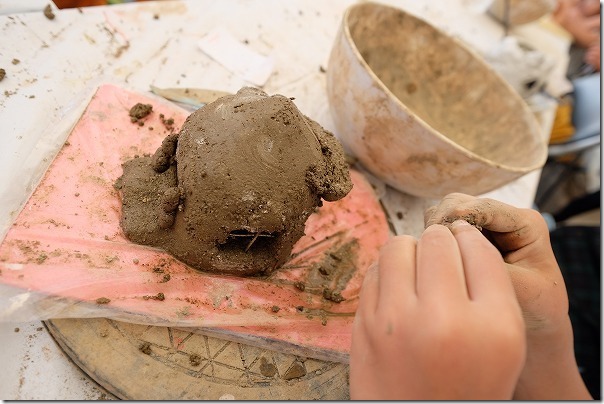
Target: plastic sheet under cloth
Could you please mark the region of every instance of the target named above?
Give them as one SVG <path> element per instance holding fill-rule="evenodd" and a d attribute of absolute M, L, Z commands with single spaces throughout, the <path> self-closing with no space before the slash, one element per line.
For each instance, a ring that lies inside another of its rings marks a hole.
<path fill-rule="evenodd" d="M 98 89 L 43 178 L 8 231 L 0 247 L 0 321 L 28 321 L 53 318 L 81 318 L 104 317 L 134 323 L 185 328 L 279 349 L 285 347 L 317 357 L 345 361 L 350 344 L 350 334 L 362 279 L 366 270 L 377 258 L 379 248 L 388 238 L 388 227 L 384 213 L 370 185 L 360 173 L 352 171 L 354 187 L 350 194 L 340 201 L 325 204 L 307 220 L 305 236 L 298 241 L 287 264 L 267 278 L 243 278 L 213 275 L 192 269 L 161 250 L 131 243 L 124 236 L 119 225 L 121 201 L 113 185 L 122 172 L 121 164 L 135 155 L 154 152 L 168 132 L 159 115 L 174 119 L 176 129 L 183 123 L 187 113 L 175 106 L 159 99 L 129 91 L 113 85 L 102 85 Z M 142 127 L 131 122 L 127 111 L 138 102 L 153 104 L 153 112 Z M 338 303 L 324 298 L 324 288 L 342 290 L 343 301 Z"/>

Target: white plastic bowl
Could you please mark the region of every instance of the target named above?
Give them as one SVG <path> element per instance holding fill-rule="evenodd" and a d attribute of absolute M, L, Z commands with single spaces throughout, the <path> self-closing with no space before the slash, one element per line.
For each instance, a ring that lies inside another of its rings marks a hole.
<path fill-rule="evenodd" d="M 547 145 L 535 117 L 518 93 L 478 55 L 463 44 L 424 21 L 399 9 L 370 2 L 365 2 L 351 7 L 346 11 L 331 53 L 327 75 L 327 93 L 338 136 L 348 150 L 372 173 L 390 185 L 408 194 L 428 198 L 440 198 L 451 192 L 461 192 L 476 195 L 488 192 L 543 166 L 547 156 Z"/>

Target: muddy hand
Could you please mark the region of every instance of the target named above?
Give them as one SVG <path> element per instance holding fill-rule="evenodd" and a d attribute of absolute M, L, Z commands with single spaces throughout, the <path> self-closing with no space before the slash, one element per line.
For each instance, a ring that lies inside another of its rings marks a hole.
<path fill-rule="evenodd" d="M 449 225 L 458 219 L 463 219 L 476 226 L 498 249 L 506 262 L 529 332 L 548 332 L 557 330 L 568 318 L 568 301 L 562 276 L 551 247 L 547 225 L 538 212 L 530 209 L 520 209 L 492 199 L 478 198 L 458 193 L 448 195 L 436 206 L 429 208 L 425 214 L 425 225 L 438 224 Z"/>
<path fill-rule="evenodd" d="M 514 399 L 531 399 L 574 398 L 588 396 L 579 374 L 574 355 L 572 328 L 568 314 L 568 299 L 563 279 L 551 247 L 547 225 L 539 213 L 530 209 L 520 209 L 491 199 L 477 198 L 462 194 L 449 194 L 436 206 L 428 209 L 425 214 L 426 227 L 439 222 L 448 226 L 460 217 L 482 229 L 482 234 L 495 245 L 503 257 L 512 280 L 517 298 L 522 310 L 527 332 L 527 360 L 515 391 Z"/>
<path fill-rule="evenodd" d="M 368 271 L 364 281 L 353 329 L 350 365 L 350 391 L 352 399 L 510 399 L 524 362 L 525 344 L 524 326 L 513 288 L 500 255 L 476 229 L 461 220 L 452 225 L 452 232 L 443 226 L 435 225 L 426 229 L 418 241 L 409 236 L 399 236 L 390 240 L 381 250 L 378 266 Z"/>

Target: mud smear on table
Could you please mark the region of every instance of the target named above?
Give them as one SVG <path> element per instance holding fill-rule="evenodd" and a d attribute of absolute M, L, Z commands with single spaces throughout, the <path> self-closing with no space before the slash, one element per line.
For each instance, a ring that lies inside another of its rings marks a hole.
<path fill-rule="evenodd" d="M 50 5 L 48 5 L 44 8 L 43 13 L 44 15 L 47 19 L 52 20 L 55 18 L 55 14 L 54 14 Z"/>
<path fill-rule="evenodd" d="M 270 96 L 256 88 L 243 88 L 236 94 L 223 97 L 190 114 L 180 132 L 168 135 L 153 156 L 136 157 L 123 164 L 123 174 L 115 184 L 122 197 L 121 226 L 126 236 L 133 242 L 162 248 L 192 267 L 205 271 L 239 275 L 269 274 L 285 262 L 297 240 L 304 235 L 305 221 L 323 201 L 334 201 L 342 198 L 353 188 L 342 147 L 333 135 L 300 112 L 289 98 L 279 95 Z"/>

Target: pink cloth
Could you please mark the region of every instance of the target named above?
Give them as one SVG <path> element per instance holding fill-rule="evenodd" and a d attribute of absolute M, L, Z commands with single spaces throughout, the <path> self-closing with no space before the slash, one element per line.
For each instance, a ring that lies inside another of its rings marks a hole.
<path fill-rule="evenodd" d="M 17 218 L 0 247 L 0 283 L 11 292 L 4 300 L 5 320 L 19 318 L 19 312 L 32 313 L 38 319 L 65 317 L 105 317 L 128 322 L 178 327 L 202 328 L 257 341 L 281 342 L 294 346 L 346 355 L 350 346 L 351 327 L 363 276 L 368 267 L 377 259 L 379 248 L 389 237 L 386 218 L 370 185 L 359 172 L 351 171 L 354 187 L 348 196 L 338 202 L 326 203 L 306 222 L 306 234 L 295 246 L 289 261 L 268 279 L 210 275 L 190 268 L 161 250 L 131 243 L 124 236 L 119 225 L 121 201 L 113 185 L 122 172 L 121 164 L 135 155 L 154 152 L 168 132 L 158 116 L 173 117 L 177 128 L 184 122 L 187 113 L 175 106 L 111 85 L 102 85 L 98 90 L 41 182 Z M 317 266 L 335 247 L 354 240 L 359 244 L 348 263 L 350 277 L 342 293 L 346 301 L 335 303 L 324 299 L 320 290 L 300 290 L 292 285 L 297 281 L 309 283 L 309 276 L 317 277 Z M 137 102 L 153 104 L 153 111 L 142 126 L 130 122 L 129 108 Z"/>

